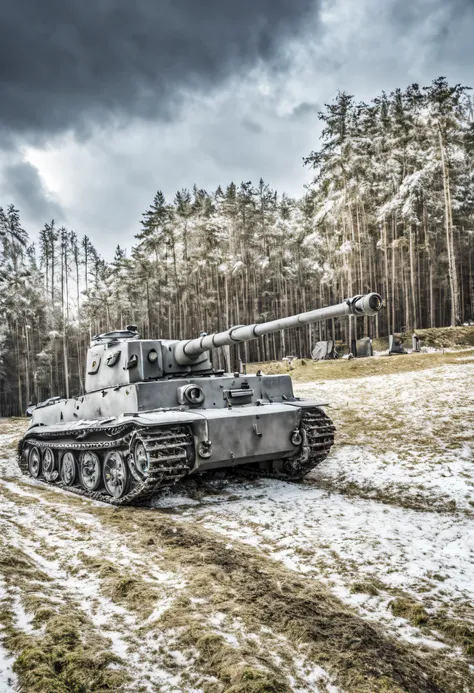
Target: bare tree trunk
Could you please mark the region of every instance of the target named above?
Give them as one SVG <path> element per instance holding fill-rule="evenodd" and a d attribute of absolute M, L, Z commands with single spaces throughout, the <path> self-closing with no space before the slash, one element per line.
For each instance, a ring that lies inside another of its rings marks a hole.
<path fill-rule="evenodd" d="M 17 413 L 20 415 L 24 415 L 25 411 L 23 404 L 22 385 L 20 363 L 20 335 L 17 321 L 15 325 L 16 339 L 16 358 L 18 366 L 17 367 L 17 378 L 18 400 L 18 406 Z"/>
<path fill-rule="evenodd" d="M 452 211 L 450 187 L 449 168 L 446 160 L 445 147 L 441 127 L 438 125 L 439 135 L 439 141 L 441 156 L 443 185 L 445 208 L 445 221 L 446 243 L 448 259 L 448 274 L 450 290 L 451 304 L 451 326 L 455 326 L 457 319 L 459 307 L 457 271 L 455 258 L 452 221 Z"/>
<path fill-rule="evenodd" d="M 30 357 L 29 350 L 30 352 L 29 337 L 28 331 L 30 326 L 25 323 L 25 340 L 26 344 L 25 361 L 25 376 L 26 398 L 26 403 L 28 406 L 31 400 L 30 383 Z"/>
<path fill-rule="evenodd" d="M 66 338 L 66 333 L 64 329 L 63 338 L 63 357 L 64 373 L 65 391 L 65 395 L 68 400 L 70 396 L 69 387 L 69 375 L 68 358 Z"/>
<path fill-rule="evenodd" d="M 389 281 L 388 258 L 388 243 L 387 224 L 384 220 L 383 229 L 383 250 L 384 254 L 385 282 L 385 292 L 387 305 L 386 309 L 387 319 L 387 330 L 388 334 L 391 334 L 391 328 L 390 311 L 393 298 L 389 298 L 390 294 L 389 287 Z"/>
<path fill-rule="evenodd" d="M 470 320 L 474 319 L 474 269 L 472 259 L 472 248 L 473 244 L 471 239 L 469 250 L 469 295 L 470 313 L 469 318 Z"/>
<path fill-rule="evenodd" d="M 412 324 L 409 326 L 416 330 L 417 328 L 417 301 L 416 282 L 414 262 L 414 255 L 413 232 L 413 228 L 410 224 L 409 233 L 409 252 L 410 274 L 411 303 L 412 309 Z"/>
<path fill-rule="evenodd" d="M 391 303 L 392 317 L 391 324 L 392 334 L 395 330 L 395 290 L 396 282 L 395 284 L 396 270 L 396 248 L 395 244 L 396 236 L 396 221 L 394 217 L 392 220 L 392 270 L 391 299 Z"/>

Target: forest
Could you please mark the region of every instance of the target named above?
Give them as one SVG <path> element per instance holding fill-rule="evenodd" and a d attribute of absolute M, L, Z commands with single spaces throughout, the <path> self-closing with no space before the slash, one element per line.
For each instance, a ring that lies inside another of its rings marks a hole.
<path fill-rule="evenodd" d="M 230 182 L 210 192 L 197 187 L 179 190 L 171 201 L 159 190 L 137 226 L 132 248 L 117 247 L 111 262 L 99 256 L 90 237 L 68 230 L 57 220 L 40 220 L 29 236 L 22 225 L 20 211 L 7 199 L 0 210 L 0 416 L 23 415 L 28 405 L 56 395 L 72 396 L 82 392 L 86 349 L 93 334 L 136 324 L 143 338 L 186 338 L 240 324 L 264 321 L 331 304 L 369 289 L 381 293 L 385 307 L 375 319 L 343 320 L 269 336 L 241 346 L 241 352 L 232 356 L 245 362 L 279 359 L 288 354 L 307 357 L 315 340 L 332 334 L 349 345 L 351 336 L 379 336 L 426 327 L 457 325 L 474 319 L 474 104 L 468 87 L 439 78 L 426 88 L 416 84 L 379 95 L 367 104 L 342 91 L 319 115 L 323 127 L 319 146 L 302 161 L 311 170 L 313 179 L 297 200 L 271 188 L 267 182 Z"/>

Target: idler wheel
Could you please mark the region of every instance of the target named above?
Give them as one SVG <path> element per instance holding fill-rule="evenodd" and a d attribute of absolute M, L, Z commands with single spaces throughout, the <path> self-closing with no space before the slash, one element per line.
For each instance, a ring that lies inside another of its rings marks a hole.
<path fill-rule="evenodd" d="M 70 451 L 66 451 L 62 457 L 60 474 L 62 482 L 67 486 L 73 486 L 76 480 L 77 474 L 77 466 L 74 454 Z"/>
<path fill-rule="evenodd" d="M 129 482 L 129 475 L 127 466 L 123 454 L 115 449 L 107 453 L 104 461 L 103 478 L 105 487 L 107 491 L 112 497 L 117 499 L 126 495 L 128 490 Z"/>
<path fill-rule="evenodd" d="M 28 469 L 30 474 L 33 478 L 37 478 L 40 476 L 42 467 L 41 452 L 39 447 L 33 446 L 30 450 L 28 456 Z"/>
<path fill-rule="evenodd" d="M 55 452 L 51 448 L 47 448 L 44 450 L 42 463 L 43 465 L 43 474 L 47 482 L 52 482 L 58 480 L 59 473 L 57 469 L 57 464 Z"/>
<path fill-rule="evenodd" d="M 98 455 L 90 451 L 85 451 L 80 454 L 79 461 L 79 472 L 81 483 L 84 489 L 88 491 L 93 491 L 97 490 L 101 482 L 102 476 L 101 464 Z"/>

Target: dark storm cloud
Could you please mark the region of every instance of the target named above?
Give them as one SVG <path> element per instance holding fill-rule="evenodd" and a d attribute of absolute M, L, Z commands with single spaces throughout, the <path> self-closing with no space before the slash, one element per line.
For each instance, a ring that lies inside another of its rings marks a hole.
<path fill-rule="evenodd" d="M 245 118 L 242 120 L 242 124 L 246 131 L 257 135 L 262 133 L 264 129 L 261 124 L 249 118 Z"/>
<path fill-rule="evenodd" d="M 37 168 L 28 162 L 20 162 L 4 167 L 2 174 L 2 191 L 8 202 L 13 204 L 29 217 L 35 219 L 51 220 L 53 218 L 60 222 L 65 222 L 65 215 L 60 205 L 49 197 L 44 188 Z"/>
<path fill-rule="evenodd" d="M 317 103 L 306 102 L 302 102 L 292 110 L 291 117 L 301 118 L 309 115 L 314 117 L 321 110 L 321 106 Z"/>
<path fill-rule="evenodd" d="M 439 0 L 418 0 L 418 2 L 411 2 L 407 0 L 403 2 L 398 0 L 392 3 L 390 15 L 395 27 L 402 35 L 404 30 L 415 25 L 419 25 L 430 16 L 436 17 L 436 14 L 443 10 L 443 21 L 437 23 L 436 31 L 437 35 L 440 40 L 444 39 L 448 35 L 451 24 L 469 17 L 472 19 L 474 8 L 474 0 L 451 0 L 443 2 Z M 436 36 L 432 37 L 436 40 Z"/>
<path fill-rule="evenodd" d="M 472 74 L 473 44 L 472 38 L 474 29 L 474 0 L 451 0 L 446 7 L 446 21 L 439 28 L 437 39 L 434 43 L 434 53 L 437 58 L 442 58 L 447 54 L 452 60 L 458 64 L 462 64 L 469 65 L 471 74 Z M 472 76 L 469 83 L 472 87 Z"/>
<path fill-rule="evenodd" d="M 284 53 L 283 39 L 296 33 L 314 11 L 319 0 L 96 0 L 17 0 L 13 2 L 4 1 L 0 6 L 0 127 L 4 137 L 11 133 L 55 133 L 71 127 L 80 133 L 87 131 L 88 123 L 112 116 L 120 119 L 135 115 L 170 117 L 179 98 L 180 90 L 193 87 L 210 88 L 229 75 L 261 59 L 279 61 Z"/>

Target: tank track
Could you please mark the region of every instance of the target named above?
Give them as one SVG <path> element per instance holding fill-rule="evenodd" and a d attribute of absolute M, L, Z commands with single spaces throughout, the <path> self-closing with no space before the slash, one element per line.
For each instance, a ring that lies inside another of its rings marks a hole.
<path fill-rule="evenodd" d="M 96 452 L 118 450 L 128 456 L 131 444 L 137 435 L 142 442 L 149 455 L 149 469 L 146 477 L 140 481 L 136 481 L 128 493 L 120 498 L 115 498 L 103 491 L 89 491 L 79 485 L 68 486 L 61 481 L 53 482 L 42 482 L 87 498 L 118 506 L 138 504 L 148 499 L 162 489 L 173 485 L 186 476 L 192 464 L 192 453 L 194 441 L 190 427 L 184 425 L 163 427 L 144 427 L 129 425 L 125 427 L 108 429 L 93 427 L 81 430 L 80 434 L 74 437 L 70 430 L 62 434 L 42 432 L 40 428 L 32 435 L 21 440 L 18 446 L 18 462 L 22 473 L 29 476 L 27 455 L 25 453 L 28 446 L 37 446 L 43 450 L 49 448 L 56 452 L 58 465 L 61 451 L 89 451 Z M 101 439 L 82 440 L 90 436 Z M 104 441 L 104 434 L 111 439 Z"/>
<path fill-rule="evenodd" d="M 305 460 L 302 455 L 286 460 L 287 472 L 265 470 L 253 465 L 247 465 L 233 469 L 240 476 L 280 479 L 290 481 L 299 481 L 326 459 L 334 442 L 335 427 L 325 411 L 318 407 L 304 408 L 300 427 L 305 439 L 303 444 L 309 449 Z"/>

